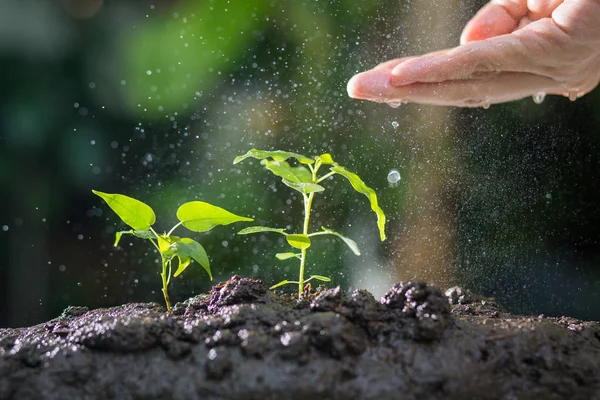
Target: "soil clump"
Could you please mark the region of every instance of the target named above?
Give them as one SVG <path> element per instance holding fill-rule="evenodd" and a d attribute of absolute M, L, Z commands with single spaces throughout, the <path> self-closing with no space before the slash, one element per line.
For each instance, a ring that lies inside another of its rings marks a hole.
<path fill-rule="evenodd" d="M 197 296 L 175 306 L 172 314 L 167 314 L 162 305 L 135 303 L 107 309 L 89 310 L 84 307 L 68 307 L 58 318 L 29 328 L 0 329 L 0 399 L 306 399 L 310 398 L 331 399 L 600 399 L 600 323 L 563 318 L 516 316 L 505 313 L 492 301 L 477 297 L 459 288 L 453 288 L 444 293 L 437 287 L 420 282 L 396 284 L 378 301 L 365 289 L 347 293 L 338 287 L 310 293 L 302 300 L 268 291 L 260 280 L 235 277 L 213 288 L 210 294 Z"/>

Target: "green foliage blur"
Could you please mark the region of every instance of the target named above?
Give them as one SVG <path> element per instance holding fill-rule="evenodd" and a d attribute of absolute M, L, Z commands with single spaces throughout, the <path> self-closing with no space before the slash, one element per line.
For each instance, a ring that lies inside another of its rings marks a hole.
<path fill-rule="evenodd" d="M 388 59 L 457 44 L 460 28 L 483 2 L 477 1 L 426 2 L 421 0 L 191 1 L 94 0 L 43 2 L 4 0 L 0 15 L 0 183 L 2 190 L 0 209 L 0 326 L 27 326 L 57 316 L 66 305 L 110 306 L 126 302 L 163 301 L 156 284 L 160 270 L 158 255 L 142 244 L 123 238 L 120 248 L 112 248 L 115 232 L 125 228 L 103 203 L 92 195 L 91 188 L 142 198 L 163 217 L 185 201 L 202 200 L 255 219 L 257 224 L 285 227 L 301 220 L 302 203 L 298 196 L 256 165 L 232 165 L 233 159 L 251 148 L 283 149 L 313 156 L 328 152 L 377 191 L 389 220 L 388 239 L 382 246 L 366 200 L 342 182 L 333 182 L 313 218 L 316 227 L 326 225 L 355 239 L 364 254 L 357 258 L 336 240 L 315 241 L 315 259 L 327 260 L 314 269 L 347 288 L 365 287 L 380 295 L 397 279 L 428 279 L 443 285 L 456 283 L 495 298 L 514 312 L 599 318 L 600 284 L 600 216 L 596 200 L 600 186 L 600 90 L 572 103 L 565 98 L 549 98 L 540 106 L 528 99 L 482 111 L 404 105 L 400 109 L 348 99 L 345 86 L 351 75 Z M 241 237 L 226 228 L 196 236 L 210 255 L 215 281 L 209 282 L 202 268 L 194 264 L 172 283 L 171 297 L 178 302 L 236 274 L 260 278 L 269 284 L 294 274 L 294 267 L 284 268 L 272 255 L 286 247 L 279 235 Z M 394 186 L 386 180 L 391 169 L 397 169 L 403 178 Z M 176 222 L 174 217 L 157 220 L 158 229 L 167 229 Z"/>

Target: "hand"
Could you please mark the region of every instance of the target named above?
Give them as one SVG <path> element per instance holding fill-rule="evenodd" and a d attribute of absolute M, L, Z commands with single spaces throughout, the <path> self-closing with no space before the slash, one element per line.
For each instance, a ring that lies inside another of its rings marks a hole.
<path fill-rule="evenodd" d="M 593 90 L 600 82 L 600 0 L 493 0 L 478 12 L 466 26 L 462 34 L 460 46 L 416 57 L 409 57 L 389 61 L 353 77 L 347 85 L 350 97 L 388 103 L 406 102 L 467 107 L 485 106 L 543 94 L 555 94 L 568 96 L 572 101 Z"/>

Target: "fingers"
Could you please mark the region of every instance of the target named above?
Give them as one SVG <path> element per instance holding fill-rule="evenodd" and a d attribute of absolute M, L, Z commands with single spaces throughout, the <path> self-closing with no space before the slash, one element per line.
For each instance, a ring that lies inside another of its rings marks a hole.
<path fill-rule="evenodd" d="M 534 22 L 510 35 L 504 35 L 481 41 L 471 42 L 435 55 L 430 54 L 403 62 L 395 67 L 392 71 L 392 84 L 398 86 L 418 82 L 439 82 L 447 80 L 454 80 L 467 79 L 491 72 L 526 72 L 539 75 L 550 76 L 554 70 L 550 67 L 555 63 L 563 62 L 566 56 L 564 44 L 567 38 L 564 32 L 553 23 L 551 19 L 543 19 Z"/>
<path fill-rule="evenodd" d="M 419 56 L 406 56 L 408 57 L 404 57 L 387 61 L 379 64 L 375 67 L 372 69 L 382 69 L 390 71 L 396 66 L 406 61 L 417 58 Z M 431 54 L 429 55 L 444 54 L 445 50 L 440 50 L 428 54 Z"/>
<path fill-rule="evenodd" d="M 492 1 L 478 11 L 476 15 L 468 22 L 463 31 L 460 40 L 461 44 L 490 38 L 513 32 L 518 26 L 519 22 L 527 13 L 526 0 L 520 1 Z"/>
<path fill-rule="evenodd" d="M 448 80 L 455 80 L 468 79 L 483 73 L 506 71 L 520 71 L 524 65 L 530 65 L 530 58 L 528 50 L 518 38 L 512 35 L 504 35 L 497 38 L 467 43 L 456 48 L 447 50 L 440 54 L 428 54 L 399 64 L 391 72 L 391 83 L 396 86 L 400 86 L 417 82 L 440 82 Z"/>
<path fill-rule="evenodd" d="M 585 1 L 572 1 L 562 3 L 552 14 L 553 20 L 558 26 L 570 36 L 583 42 L 596 42 L 593 44 L 597 49 L 600 42 L 600 1 L 596 0 L 589 0 Z"/>
<path fill-rule="evenodd" d="M 564 88 L 550 78 L 524 73 L 502 73 L 500 74 L 491 74 L 485 77 L 464 81 L 450 81 L 438 83 L 416 83 L 408 86 L 396 87 L 389 85 L 379 85 L 377 90 L 373 90 L 372 82 L 368 82 L 359 77 L 354 83 L 356 91 L 360 98 L 393 103 L 402 102 L 413 102 L 422 104 L 467 107 L 478 107 L 511 101 L 533 96 L 539 93 L 558 94 L 563 94 Z M 371 76 L 366 76 L 366 79 L 384 79 L 384 74 L 378 73 Z"/>
<path fill-rule="evenodd" d="M 493 0 L 470 21 L 463 33 L 463 45 L 418 57 L 407 57 L 389 61 L 353 77 L 348 84 L 348 92 L 351 97 L 375 101 L 394 102 L 407 101 L 428 104 L 452 105 L 468 107 L 514 100 L 533 95 L 540 92 L 565 95 L 571 98 L 590 91 L 598 84 L 600 59 L 600 0 Z"/>
<path fill-rule="evenodd" d="M 348 95 L 353 98 L 366 99 L 363 95 L 363 93 L 372 92 L 372 89 L 381 86 L 385 86 L 390 84 L 390 73 L 396 66 L 404 62 L 417 58 L 415 55 L 406 57 L 390 60 L 375 66 L 372 70 L 358 74 L 351 78 L 347 85 Z M 430 53 L 431 55 L 442 54 L 446 51 L 443 50 Z"/>
<path fill-rule="evenodd" d="M 473 41 L 482 40 L 510 33 L 538 19 L 551 17 L 552 13 L 564 0 L 493 0 L 482 8 L 467 24 L 461 35 L 461 44 L 467 43 Z"/>
<path fill-rule="evenodd" d="M 377 65 L 377 66 L 372 69 L 378 69 L 390 71 L 396 66 L 403 62 L 404 62 L 411 59 L 416 58 L 416 56 L 409 56 L 411 57 L 406 57 L 390 60 Z"/>
<path fill-rule="evenodd" d="M 535 20 L 543 18 L 551 17 L 553 11 L 561 4 L 562 4 L 564 0 L 527 0 L 527 7 L 528 7 L 531 19 Z"/>

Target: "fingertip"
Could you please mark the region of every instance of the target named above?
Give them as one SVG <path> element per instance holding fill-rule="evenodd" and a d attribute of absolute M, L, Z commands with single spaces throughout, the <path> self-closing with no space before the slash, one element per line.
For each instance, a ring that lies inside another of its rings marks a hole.
<path fill-rule="evenodd" d="M 362 99 L 370 99 L 382 97 L 384 92 L 386 92 L 390 87 L 390 76 L 389 71 L 384 71 L 375 69 L 357 74 L 350 79 L 347 85 L 348 94 L 351 98 Z"/>
<path fill-rule="evenodd" d="M 529 0 L 528 3 L 528 7 L 532 20 L 537 20 L 543 18 L 550 17 L 555 9 L 562 4 L 565 0 Z"/>
<path fill-rule="evenodd" d="M 468 35 L 468 31 L 467 33 L 466 27 L 465 28 L 462 32 L 460 38 L 459 44 L 462 45 L 467 43 L 470 41 Z"/>
<path fill-rule="evenodd" d="M 347 84 L 347 92 L 349 97 L 354 98 L 358 98 L 356 90 L 357 84 L 358 79 L 360 74 L 357 74 L 350 79 Z"/>
<path fill-rule="evenodd" d="M 519 13 L 523 10 L 508 10 L 499 4 L 489 3 L 480 10 L 466 25 L 461 35 L 460 42 L 461 44 L 488 39 L 497 36 L 513 32 L 518 27 Z"/>

